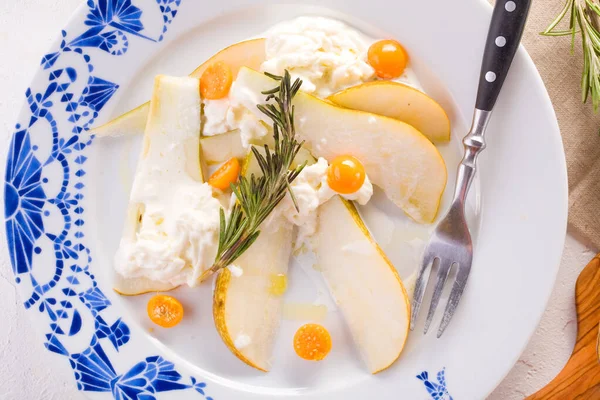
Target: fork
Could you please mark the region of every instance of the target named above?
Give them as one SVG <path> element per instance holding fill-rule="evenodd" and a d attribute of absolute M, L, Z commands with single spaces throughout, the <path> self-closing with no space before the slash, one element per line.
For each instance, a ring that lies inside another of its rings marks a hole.
<path fill-rule="evenodd" d="M 437 334 L 438 338 L 443 334 L 456 310 L 466 285 L 473 259 L 473 243 L 465 217 L 465 203 L 467 194 L 475 174 L 477 157 L 486 146 L 484 136 L 493 108 L 520 42 L 530 5 L 531 0 L 496 0 L 490 24 L 483 57 L 472 125 L 469 132 L 463 140 L 464 148 L 464 156 L 459 166 L 454 195 L 449 211 L 436 227 L 424 252 L 423 261 L 419 269 L 411 306 L 410 330 L 414 329 L 434 262 L 438 261 L 437 276 L 433 295 L 425 324 L 424 333 L 428 331 L 441 297 L 447 279 L 452 268 L 456 269 L 456 277 Z"/>

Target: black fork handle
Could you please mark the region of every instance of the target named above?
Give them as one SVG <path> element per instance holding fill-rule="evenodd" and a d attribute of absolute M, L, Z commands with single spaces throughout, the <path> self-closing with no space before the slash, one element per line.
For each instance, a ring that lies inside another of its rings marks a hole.
<path fill-rule="evenodd" d="M 520 42 L 530 6 L 532 0 L 496 0 L 485 46 L 476 101 L 476 108 L 485 111 L 491 111 L 497 99 Z"/>

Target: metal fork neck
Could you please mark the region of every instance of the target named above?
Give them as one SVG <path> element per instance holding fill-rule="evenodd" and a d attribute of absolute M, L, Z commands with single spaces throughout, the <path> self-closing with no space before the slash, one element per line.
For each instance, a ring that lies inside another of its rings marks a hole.
<path fill-rule="evenodd" d="M 465 151 L 464 156 L 459 166 L 453 202 L 453 206 L 459 206 L 464 212 L 464 206 L 467 194 L 475 174 L 476 168 L 476 161 L 479 154 L 486 146 L 484 135 L 487 126 L 491 115 L 491 111 L 485 111 L 476 108 L 473 117 L 471 128 L 468 134 L 464 137 L 463 142 Z"/>
<path fill-rule="evenodd" d="M 468 134 L 463 141 L 466 145 L 466 140 L 470 137 L 476 137 L 481 138 L 481 142 L 483 142 L 483 137 L 491 116 L 492 111 L 487 111 L 476 108 L 474 111 L 471 128 Z M 485 147 L 485 144 L 482 145 Z"/>

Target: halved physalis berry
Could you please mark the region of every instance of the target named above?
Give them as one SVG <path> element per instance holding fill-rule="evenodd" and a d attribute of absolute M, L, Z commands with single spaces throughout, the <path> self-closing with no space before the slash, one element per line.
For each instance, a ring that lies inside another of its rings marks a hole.
<path fill-rule="evenodd" d="M 384 79 L 392 79 L 400 77 L 404 71 L 408 63 L 408 56 L 405 50 L 400 43 L 394 40 L 381 40 L 371 45 L 368 51 L 368 59 L 369 63 L 374 69 L 377 76 Z"/>
<path fill-rule="evenodd" d="M 240 171 L 240 163 L 236 158 L 232 158 L 227 161 L 212 174 L 209 179 L 208 182 L 211 186 L 220 190 L 225 190 L 229 188 L 231 183 L 235 183 L 237 181 Z"/>
<path fill-rule="evenodd" d="M 327 181 L 332 190 L 341 194 L 350 194 L 359 190 L 362 186 L 366 177 L 365 169 L 361 162 L 355 157 L 348 155 L 343 155 L 335 158 L 330 164 L 327 171 Z"/>
<path fill-rule="evenodd" d="M 222 61 L 219 61 L 209 66 L 202 74 L 200 80 L 200 92 L 202 98 L 212 100 L 221 99 L 227 96 L 231 87 L 233 80 L 233 76 L 229 65 Z"/>
<path fill-rule="evenodd" d="M 175 326 L 182 320 L 184 312 L 182 304 L 178 300 L 171 296 L 159 294 L 152 297 L 147 304 L 147 312 L 150 319 L 156 324 L 165 328 L 170 328 Z"/>
<path fill-rule="evenodd" d="M 330 334 L 323 326 L 316 324 L 306 324 L 299 328 L 294 337 L 294 349 L 297 355 L 305 360 L 314 361 L 318 361 L 322 360 L 327 356 L 331 349 L 332 345 Z"/>

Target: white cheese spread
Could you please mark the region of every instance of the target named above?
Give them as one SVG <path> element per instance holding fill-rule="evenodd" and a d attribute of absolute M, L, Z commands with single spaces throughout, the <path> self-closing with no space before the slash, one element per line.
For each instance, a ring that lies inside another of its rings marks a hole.
<path fill-rule="evenodd" d="M 365 59 L 371 41 L 356 30 L 339 21 L 322 17 L 309 17 L 305 16 L 277 24 L 266 33 L 266 61 L 260 66 L 262 71 L 282 76 L 286 68 L 294 78 L 299 78 L 303 79 L 302 90 L 320 97 L 326 97 L 342 89 L 353 86 L 371 80 L 375 79 L 375 72 Z"/>

